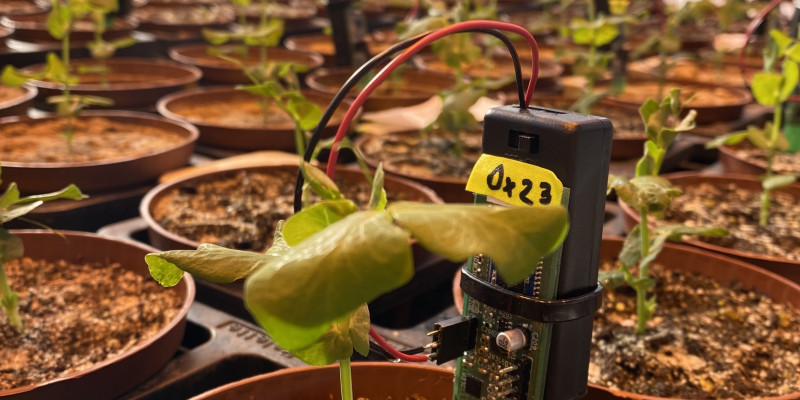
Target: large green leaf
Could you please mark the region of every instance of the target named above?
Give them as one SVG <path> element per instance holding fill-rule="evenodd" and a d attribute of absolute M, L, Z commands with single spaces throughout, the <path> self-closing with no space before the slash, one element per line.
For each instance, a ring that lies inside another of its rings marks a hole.
<path fill-rule="evenodd" d="M 263 267 L 272 259 L 276 258 L 276 255 L 262 254 L 246 251 L 230 249 L 208 243 L 200 245 L 196 250 L 174 250 L 148 254 L 145 258 L 151 274 L 155 280 L 164 286 L 173 286 L 179 282 L 184 271 L 213 282 L 222 283 L 229 283 L 247 277 L 259 268 Z"/>
<path fill-rule="evenodd" d="M 752 91 L 755 98 L 760 104 L 767 106 L 775 106 L 779 104 L 781 91 L 783 85 L 784 77 L 778 73 L 761 72 L 755 74 L 752 81 Z"/>
<path fill-rule="evenodd" d="M 245 300 L 250 311 L 259 322 L 266 318 L 277 318 L 291 324 L 301 326 L 315 326 L 341 318 L 354 310 L 359 306 L 409 281 L 414 272 L 408 233 L 393 224 L 387 212 L 365 211 L 352 214 L 303 241 L 282 256 L 267 261 L 266 265 L 255 272 L 245 281 Z"/>
<path fill-rule="evenodd" d="M 59 199 L 81 200 L 89 196 L 84 195 L 76 185 L 72 184 L 58 191 L 37 195 L 33 195 L 20 198 L 15 204 L 22 204 L 40 201 L 49 201 Z"/>
<path fill-rule="evenodd" d="M 11 87 L 20 87 L 26 84 L 33 77 L 27 74 L 23 74 L 23 73 L 17 70 L 11 65 L 6 65 L 3 69 L 0 79 L 3 85 Z"/>
<path fill-rule="evenodd" d="M 303 162 L 300 167 L 301 171 L 306 183 L 311 187 L 314 192 L 324 200 L 336 200 L 344 198 L 340 190 L 333 180 L 328 177 L 324 172 L 307 162 Z"/>
<path fill-rule="evenodd" d="M 302 210 L 289 218 L 285 224 L 283 233 L 286 241 L 289 246 L 295 246 L 314 234 L 322 230 L 349 215 L 358 211 L 358 207 L 350 200 L 343 199 L 341 200 L 332 200 L 320 202 Z"/>
<path fill-rule="evenodd" d="M 22 241 L 19 237 L 12 234 L 4 228 L 0 227 L 0 268 L 2 268 L 2 264 L 11 260 L 23 257 L 24 253 L 24 246 Z"/>
<path fill-rule="evenodd" d="M 53 1 L 51 4 L 51 9 L 48 15 L 46 22 L 47 29 L 51 36 L 58 40 L 63 39 L 70 32 L 71 28 L 73 15 L 68 5 L 64 5 L 59 1 Z"/>
<path fill-rule="evenodd" d="M 493 259 L 502 278 L 510 284 L 519 283 L 531 274 L 537 260 L 550 254 L 559 246 L 565 237 L 568 229 L 568 220 L 566 210 L 559 206 L 501 207 L 470 205 L 443 205 L 400 202 L 389 205 L 387 209 L 392 215 L 396 223 L 409 230 L 422 246 L 453 261 L 463 260 L 477 253 L 485 254 Z"/>

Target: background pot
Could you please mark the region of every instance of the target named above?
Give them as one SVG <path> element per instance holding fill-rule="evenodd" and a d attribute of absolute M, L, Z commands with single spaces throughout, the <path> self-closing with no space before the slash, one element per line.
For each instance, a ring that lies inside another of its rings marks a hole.
<path fill-rule="evenodd" d="M 172 47 L 169 51 L 170 58 L 181 63 L 194 66 L 201 70 L 203 81 L 208 82 L 230 84 L 247 84 L 251 83 L 238 65 L 210 54 L 209 49 L 216 47 L 232 47 L 230 46 L 213 46 L 206 44 L 189 44 Z M 282 62 L 289 62 L 302 65 L 309 71 L 320 67 L 324 60 L 320 54 L 295 50 L 290 50 L 280 47 L 272 47 L 267 50 L 268 60 Z M 252 46 L 248 46 L 248 64 L 252 65 L 259 62 L 259 48 Z M 306 73 L 300 73 L 301 77 Z"/>
<path fill-rule="evenodd" d="M 201 71 L 194 67 L 177 63 L 169 60 L 129 58 L 112 58 L 107 61 L 109 71 L 109 82 L 106 86 L 100 83 L 100 74 L 80 74 L 80 83 L 71 86 L 72 93 L 79 95 L 88 95 L 104 97 L 110 99 L 115 103 L 108 108 L 151 108 L 160 97 L 181 89 L 194 85 L 201 77 Z M 63 94 L 64 85 L 52 82 L 39 80 L 31 80 L 29 84 L 39 89 L 37 102 L 44 105 L 47 97 Z M 86 66 L 99 67 L 99 61 L 92 59 L 79 59 L 71 61 L 72 66 L 77 69 Z M 43 69 L 45 65 L 36 65 L 24 69 L 30 71 Z"/>
<path fill-rule="evenodd" d="M 688 238 L 683 241 L 693 246 L 725 255 L 758 266 L 796 282 L 800 283 L 800 261 L 753 253 L 740 251 L 704 242 L 700 240 Z M 707 183 L 718 185 L 733 183 L 742 188 L 757 192 L 762 191 L 761 182 L 752 176 L 728 174 L 724 175 L 705 175 L 689 172 L 663 175 L 674 185 L 689 186 Z M 636 212 L 623 202 L 619 201 L 620 207 L 624 214 L 624 227 L 628 231 L 639 222 L 638 212 Z M 800 200 L 800 185 L 793 185 L 776 191 L 790 194 Z"/>
<path fill-rule="evenodd" d="M 405 107 L 423 103 L 443 90 L 453 88 L 456 82 L 454 75 L 440 72 L 411 69 L 405 69 L 401 71 L 402 79 L 398 85 L 399 89 L 393 92 L 381 91 L 380 88 L 369 97 L 364 104 L 364 111 L 368 112 L 397 107 Z M 336 68 L 334 69 L 319 69 L 309 74 L 306 78 L 306 84 L 312 89 L 334 96 L 355 70 L 351 68 Z M 388 87 L 393 82 L 384 82 L 380 87 Z"/>
<path fill-rule="evenodd" d="M 194 281 L 187 274 L 177 286 L 167 290 L 178 290 L 183 300 L 183 305 L 173 320 L 152 337 L 140 343 L 128 351 L 112 359 L 99 363 L 88 369 L 74 372 L 57 379 L 43 383 L 0 392 L 0 397 L 15 400 L 41 399 L 48 400 L 59 398 L 111 399 L 131 389 L 159 370 L 177 351 L 183 337 L 186 322 L 185 318 L 194 297 Z M 65 238 L 47 231 L 14 231 L 23 241 L 27 256 L 40 259 L 53 260 L 64 259 L 75 262 L 118 262 L 126 269 L 151 279 L 143 257 L 154 249 L 141 244 L 88 233 L 61 231 Z"/>
<path fill-rule="evenodd" d="M 782 277 L 744 262 L 717 254 L 676 244 L 667 243 L 655 262 L 672 269 L 696 273 L 713 279 L 723 284 L 738 282 L 745 288 L 760 292 L 778 303 L 791 305 L 796 308 L 800 308 L 800 286 Z M 658 400 L 663 398 L 607 388 L 599 385 L 589 384 L 588 399 L 597 400 L 625 399 Z M 602 242 L 600 260 L 615 260 L 621 249 L 624 239 L 604 237 Z M 765 398 L 772 400 L 783 400 L 796 399 L 800 397 L 800 392 L 795 392 L 787 395 Z"/>
<path fill-rule="evenodd" d="M 453 381 L 453 371 L 429 366 L 402 364 L 393 364 L 382 362 L 359 362 L 352 365 L 354 396 L 359 398 L 382 399 L 390 398 L 405 399 L 412 395 L 418 395 L 429 400 L 452 399 Z M 223 386 L 193 398 L 191 400 L 213 400 L 257 398 L 268 393 L 271 400 L 320 399 L 339 398 L 340 393 L 338 364 L 322 367 L 309 367 L 286 369 L 268 374 L 250 378 Z"/>
<path fill-rule="evenodd" d="M 732 174 L 762 175 L 766 172 L 765 161 L 759 163 L 750 158 L 743 157 L 737 154 L 736 148 L 739 146 L 750 146 L 749 142 L 735 146 L 730 146 L 726 145 L 718 147 L 719 153 L 719 160 L 724 172 Z M 798 172 L 799 171 L 776 171 L 782 173 Z M 800 154 L 795 154 L 791 156 L 796 157 L 800 160 Z"/>
<path fill-rule="evenodd" d="M 336 66 L 335 46 L 332 37 L 324 34 L 307 34 L 288 37 L 285 41 L 285 45 L 288 49 L 293 50 L 317 53 L 322 55 L 324 59 L 324 65 L 330 67 Z M 385 48 L 385 45 L 370 37 L 366 37 L 369 54 L 376 54 Z"/>
<path fill-rule="evenodd" d="M 139 21 L 139 30 L 149 32 L 166 39 L 175 39 L 200 37 L 202 29 L 224 29 L 235 20 L 234 8 L 229 4 L 197 3 L 190 4 L 149 4 L 134 10 L 131 15 Z M 194 19 L 188 15 L 197 15 Z"/>
<path fill-rule="evenodd" d="M 159 100 L 157 104 L 157 109 L 160 114 L 172 120 L 190 123 L 199 129 L 200 135 L 198 143 L 203 145 L 226 149 L 243 150 L 279 150 L 294 151 L 295 147 L 294 124 L 290 121 L 265 126 L 249 127 L 238 127 L 212 121 L 210 122 L 184 115 L 181 110 L 187 107 L 212 104 L 222 105 L 233 102 L 258 102 L 260 97 L 232 87 L 205 87 L 174 93 Z M 318 104 L 324 108 L 330 103 L 332 96 L 312 91 L 303 91 L 306 98 Z M 334 135 L 341 120 L 341 114 L 337 113 L 331 120 L 323 132 L 323 137 L 329 137 Z M 349 106 L 349 102 L 344 102 L 341 109 Z"/>
<path fill-rule="evenodd" d="M 197 130 L 191 125 L 172 121 L 149 114 L 124 111 L 87 111 L 82 113 L 82 117 L 104 117 L 128 123 L 152 126 L 180 134 L 184 140 L 175 146 L 137 158 L 124 158 L 106 161 L 102 160 L 77 163 L 52 163 L 42 162 L 32 163 L 26 162 L 2 161 L 3 182 L 17 182 L 25 184 L 23 188 L 27 193 L 43 193 L 61 189 L 68 183 L 75 183 L 86 193 L 103 192 L 148 183 L 167 171 L 186 165 L 193 151 L 194 144 L 198 135 Z M 0 118 L 0 124 L 17 123 L 24 121 L 41 121 L 18 117 Z M 40 120 L 51 120 L 56 117 L 52 117 Z"/>
<path fill-rule="evenodd" d="M 26 112 L 33 102 L 33 100 L 37 93 L 37 89 L 30 86 L 24 86 L 18 89 L 21 95 L 15 98 L 0 102 L 0 117 L 23 115 L 26 115 Z"/>
<path fill-rule="evenodd" d="M 11 36 L 13 39 L 26 42 L 45 42 L 54 43 L 60 41 L 53 38 L 47 30 L 47 13 L 37 13 L 39 14 L 5 16 L 0 19 L 0 24 L 14 30 Z M 107 28 L 103 36 L 104 40 L 111 40 L 129 37 L 138 24 L 135 19 L 129 18 L 115 18 L 113 24 Z M 70 34 L 70 39 L 71 43 L 87 42 L 93 40 L 94 33 L 91 27 L 76 26 Z"/>

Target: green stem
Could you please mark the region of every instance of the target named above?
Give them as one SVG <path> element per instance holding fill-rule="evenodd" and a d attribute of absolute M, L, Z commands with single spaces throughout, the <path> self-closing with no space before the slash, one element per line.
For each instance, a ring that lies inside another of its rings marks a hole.
<path fill-rule="evenodd" d="M 646 305 L 646 291 L 635 288 L 636 294 L 637 318 L 636 328 L 636 333 L 641 335 L 646 331 L 647 325 L 647 320 L 649 317 Z M 650 251 L 648 217 L 646 208 L 640 209 L 640 224 L 641 248 L 642 258 L 647 257 Z M 648 270 L 649 264 L 642 262 L 639 266 L 639 279 L 646 279 L 648 276 Z"/>
<path fill-rule="evenodd" d="M 13 299 L 11 300 L 7 300 L 2 302 L 4 308 L 7 314 L 10 325 L 16 329 L 21 331 L 23 327 L 18 311 L 18 307 L 16 299 L 16 293 L 9 287 L 7 276 L 2 265 L 0 265 L 0 294 L 2 295 L 2 299 Z"/>
<path fill-rule="evenodd" d="M 340 381 L 342 400 L 353 400 L 352 378 L 351 373 L 351 364 L 349 359 L 343 359 L 339 361 Z"/>
<path fill-rule="evenodd" d="M 295 129 L 295 135 L 296 151 L 302 160 L 304 153 L 306 144 L 305 143 L 305 137 L 303 132 L 301 128 L 295 123 L 294 131 Z"/>
<path fill-rule="evenodd" d="M 772 129 L 770 133 L 769 144 L 767 152 L 767 166 L 764 180 L 769 179 L 773 174 L 773 165 L 777 142 L 780 136 L 780 132 L 783 116 L 783 107 L 780 103 L 775 106 Z M 770 198 L 771 190 L 764 188 L 761 197 L 761 205 L 759 217 L 759 226 L 765 226 L 768 224 L 769 214 L 769 210 L 771 206 L 771 202 Z"/>
<path fill-rule="evenodd" d="M 72 103 L 72 96 L 69 82 L 64 82 L 64 98 L 68 108 L 68 113 L 66 116 L 66 127 L 64 132 L 67 142 L 68 151 L 71 155 L 73 152 L 72 142 L 73 132 L 73 115 L 71 111 Z M 69 35 L 66 35 L 62 41 L 62 61 L 67 71 L 67 75 L 71 74 L 70 57 Z"/>

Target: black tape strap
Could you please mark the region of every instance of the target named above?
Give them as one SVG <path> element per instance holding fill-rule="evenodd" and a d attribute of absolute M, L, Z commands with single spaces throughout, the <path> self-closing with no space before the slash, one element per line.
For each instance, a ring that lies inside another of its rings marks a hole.
<path fill-rule="evenodd" d="M 571 321 L 593 315 L 602 304 L 602 285 L 598 283 L 594 290 L 586 294 L 571 298 L 552 300 L 545 300 L 526 297 L 519 294 L 481 280 L 471 275 L 465 265 L 462 269 L 461 287 L 463 291 L 474 299 L 496 309 L 537 322 L 546 323 L 558 323 Z"/>

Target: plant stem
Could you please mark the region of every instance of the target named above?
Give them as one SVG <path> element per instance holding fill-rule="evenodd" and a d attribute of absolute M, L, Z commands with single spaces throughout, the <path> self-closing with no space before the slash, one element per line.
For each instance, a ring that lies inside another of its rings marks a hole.
<path fill-rule="evenodd" d="M 18 312 L 17 301 L 15 300 L 7 300 L 2 302 L 4 308 L 8 317 L 10 325 L 20 331 L 22 330 L 23 326 Z M 16 295 L 9 286 L 6 273 L 2 265 L 0 263 L 0 294 L 2 295 L 2 299 L 13 299 Z"/>
<path fill-rule="evenodd" d="M 779 138 L 783 115 L 783 107 L 780 103 L 775 106 L 772 129 L 770 133 L 769 146 L 767 152 L 767 166 L 764 180 L 769 179 L 773 174 L 773 164 L 776 151 L 775 147 Z M 770 198 L 771 190 L 764 187 L 761 197 L 761 205 L 759 219 L 759 226 L 766 226 L 769 218 L 769 211 L 771 204 Z"/>
<path fill-rule="evenodd" d="M 636 294 L 637 316 L 636 333 L 640 335 L 646 331 L 647 325 L 647 320 L 649 317 L 646 307 L 646 291 L 635 287 Z M 640 224 L 641 248 L 642 258 L 646 258 L 650 251 L 649 246 L 649 231 L 647 210 L 643 207 L 640 211 Z M 643 262 L 639 266 L 639 280 L 648 278 L 648 264 Z"/>
<path fill-rule="evenodd" d="M 64 82 L 64 97 L 67 105 L 66 126 L 65 131 L 63 132 L 67 140 L 68 153 L 72 154 L 73 150 L 72 144 L 73 128 L 73 114 L 71 109 L 72 105 L 72 97 L 69 82 Z M 70 54 L 69 35 L 66 35 L 62 40 L 62 61 L 67 71 L 67 75 L 71 74 L 70 59 Z"/>
<path fill-rule="evenodd" d="M 351 373 L 351 364 L 349 359 L 343 359 L 339 361 L 340 381 L 342 400 L 353 400 L 352 378 Z"/>

